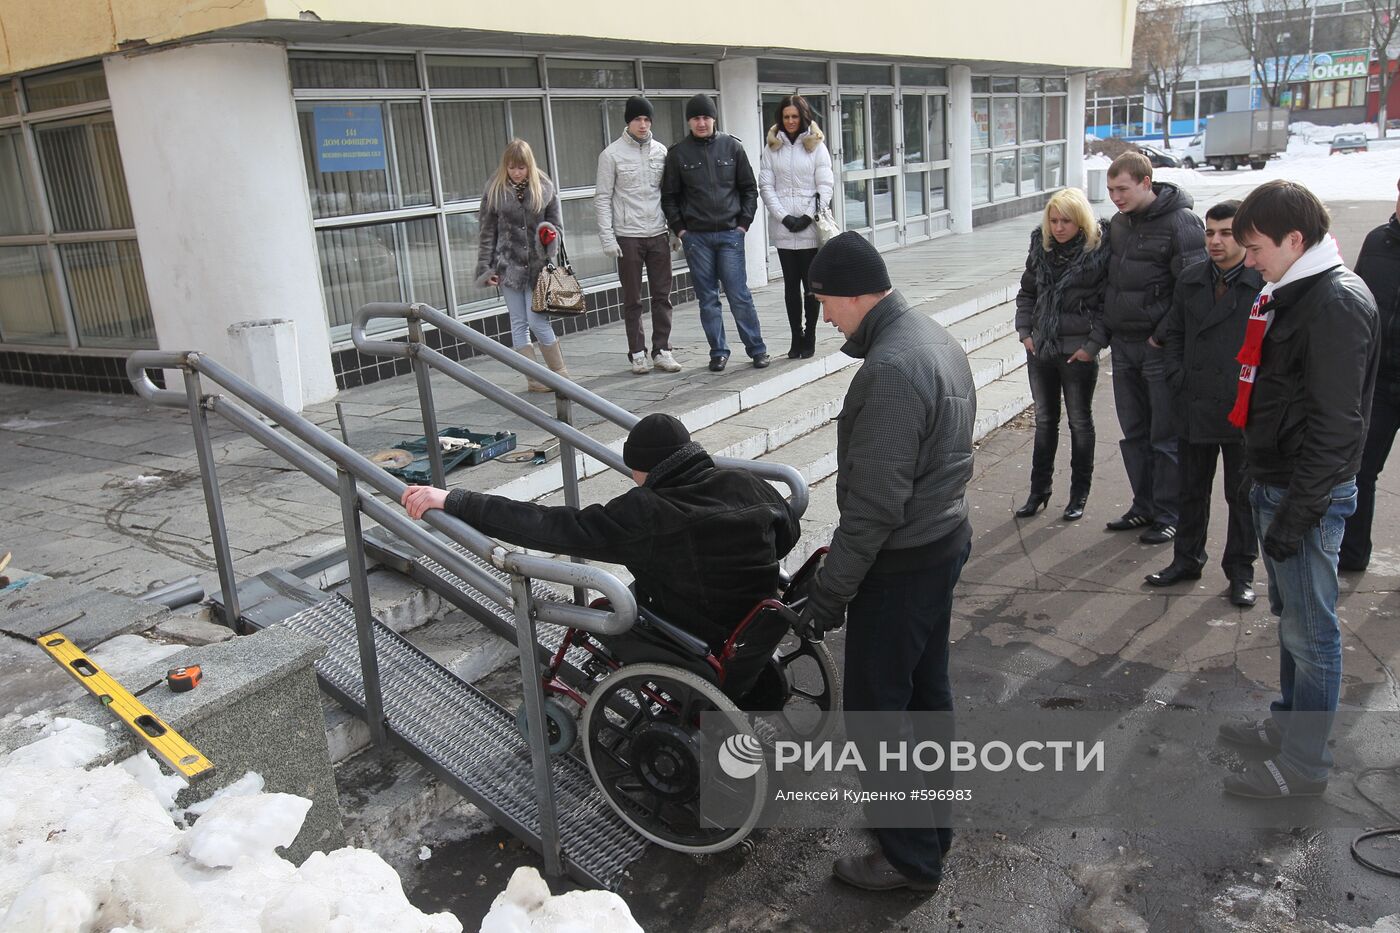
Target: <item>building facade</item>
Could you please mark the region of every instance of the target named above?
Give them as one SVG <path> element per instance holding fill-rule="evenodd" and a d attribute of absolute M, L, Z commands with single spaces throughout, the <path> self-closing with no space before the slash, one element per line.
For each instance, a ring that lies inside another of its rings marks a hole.
<path fill-rule="evenodd" d="M 354 311 L 369 301 L 422 301 L 448 310 L 491 337 L 508 336 L 501 299 L 474 282 L 478 208 L 484 183 L 510 138 L 526 139 L 560 189 L 568 252 L 589 293 L 589 315 L 562 323 L 566 331 L 620 318 L 621 300 L 614 264 L 601 253 L 592 203 L 597 155 L 622 129 L 625 98 L 644 93 L 656 105 L 655 135 L 667 144 L 684 136 L 683 101 L 699 92 L 716 98 L 722 129 L 741 138 L 755 166 L 778 98 L 798 90 L 812 102 L 832 150 L 837 176 L 836 219 L 884 249 L 971 230 L 976 224 L 1040 208 L 1050 191 L 1081 180 L 1086 71 L 1124 65 L 1131 44 L 1132 4 L 1069 0 L 1064 15 L 1089 26 L 1074 37 L 982 28 L 986 21 L 1014 22 L 1016 0 L 992 0 L 978 11 L 894 0 L 876 21 L 852 22 L 849 8 L 819 0 L 797 24 L 780 10 L 718 0 L 700 13 L 639 23 L 633 6 L 548 3 L 523 33 L 510 8 L 411 0 L 377 13 L 353 0 L 332 0 L 309 10 L 277 0 L 231 4 L 192 0 L 78 0 L 64 6 L 20 0 L 1 8 L 0 101 L 0 382 L 122 392 L 124 355 L 137 348 L 200 349 L 238 365 L 229 325 L 271 318 L 293 322 L 302 395 L 308 402 L 397 372 L 394 362 L 360 357 L 349 343 Z M 761 211 L 746 244 L 752 285 L 780 274 Z M 683 266 L 675 281 L 681 300 L 690 295 Z"/>

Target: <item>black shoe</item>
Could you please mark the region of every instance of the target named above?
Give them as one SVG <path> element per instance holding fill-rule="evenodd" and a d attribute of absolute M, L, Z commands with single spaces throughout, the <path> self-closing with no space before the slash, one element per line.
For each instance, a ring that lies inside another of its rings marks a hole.
<path fill-rule="evenodd" d="M 1139 542 L 1146 544 L 1161 544 L 1169 542 L 1175 537 L 1176 529 L 1174 525 L 1157 522 L 1139 536 Z"/>
<path fill-rule="evenodd" d="M 1123 531 L 1147 526 L 1151 524 L 1151 519 L 1130 511 L 1117 520 L 1111 521 L 1106 524 L 1106 530 L 1113 531 Z"/>
<path fill-rule="evenodd" d="M 816 337 L 814 325 L 808 327 L 802 338 L 802 349 L 801 358 L 809 358 L 814 357 Z"/>
<path fill-rule="evenodd" d="M 711 358 L 708 367 L 711 372 L 721 372 L 725 369 L 728 359 L 728 355 Z"/>
<path fill-rule="evenodd" d="M 759 369 L 767 368 L 771 363 L 771 355 L 764 353 L 752 358 L 752 368 Z"/>
<path fill-rule="evenodd" d="M 1076 521 L 1082 518 L 1087 500 L 1087 495 L 1072 495 L 1063 512 L 1062 517 L 1064 521 Z"/>
<path fill-rule="evenodd" d="M 1308 797 L 1321 796 L 1327 787 L 1327 780 L 1311 781 L 1295 776 L 1289 768 L 1276 759 L 1268 759 L 1261 762 L 1251 762 L 1242 773 L 1228 775 L 1223 782 L 1224 792 L 1235 796 L 1263 799 L 1279 799 L 1287 797 Z"/>
<path fill-rule="evenodd" d="M 789 350 L 787 353 L 787 358 L 792 359 L 798 359 L 802 358 L 805 345 L 804 337 L 800 330 L 794 330 L 792 334 L 792 342 Z"/>
<path fill-rule="evenodd" d="M 1255 606 L 1257 598 L 1251 584 L 1241 581 L 1231 581 L 1229 589 L 1229 600 L 1233 605 L 1243 608 L 1249 608 Z"/>
<path fill-rule="evenodd" d="M 1242 747 L 1277 751 L 1282 746 L 1282 738 L 1275 723 L 1270 719 L 1227 723 L 1218 726 L 1218 735 L 1223 740 Z"/>
<path fill-rule="evenodd" d="M 1145 577 L 1145 583 L 1155 587 L 1163 587 L 1170 586 L 1182 581 L 1190 581 L 1199 580 L 1202 574 L 1200 569 L 1195 569 L 1172 562 L 1165 570 L 1150 574 Z"/>
<path fill-rule="evenodd" d="M 1027 518 L 1032 517 L 1041 509 L 1047 506 L 1050 496 L 1048 492 L 1046 493 L 1033 493 L 1029 496 L 1024 505 L 1015 511 L 1015 516 L 1019 518 Z"/>
<path fill-rule="evenodd" d="M 940 879 L 926 880 L 909 878 L 900 872 L 878 850 L 863 856 L 852 856 L 839 859 L 833 864 L 833 874 L 837 879 L 860 889 L 874 891 L 884 891 L 904 889 L 930 893 L 935 892 L 939 888 Z"/>

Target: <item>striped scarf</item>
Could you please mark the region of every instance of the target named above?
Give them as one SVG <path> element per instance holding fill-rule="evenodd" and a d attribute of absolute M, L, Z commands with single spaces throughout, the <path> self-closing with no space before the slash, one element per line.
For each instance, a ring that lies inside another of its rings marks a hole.
<path fill-rule="evenodd" d="M 1331 269 L 1343 263 L 1337 241 L 1330 234 L 1299 257 L 1276 283 L 1267 283 L 1253 304 L 1249 315 L 1244 342 L 1236 358 L 1241 365 L 1235 404 L 1227 418 L 1233 426 L 1243 429 L 1247 424 L 1251 397 L 1262 355 L 1263 341 L 1274 315 L 1274 309 L 1269 307 L 1274 292 L 1285 285 Z"/>

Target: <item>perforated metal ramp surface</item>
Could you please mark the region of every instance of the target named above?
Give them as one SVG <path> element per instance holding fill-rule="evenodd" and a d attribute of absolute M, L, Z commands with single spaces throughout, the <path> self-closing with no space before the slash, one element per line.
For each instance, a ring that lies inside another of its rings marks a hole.
<path fill-rule="evenodd" d="M 538 846 L 539 816 L 530 751 L 511 714 L 472 686 L 454 676 L 393 631 L 375 621 L 375 636 L 385 714 L 391 734 L 435 773 L 516 835 Z M 615 889 L 625 868 L 643 853 L 648 843 L 614 813 L 595 786 L 585 764 L 569 754 L 551 759 L 562 852 L 569 872 L 582 883 Z M 315 666 L 324 686 L 344 704 L 364 716 L 364 694 L 353 607 L 349 600 L 337 594 L 276 624 L 319 639 L 329 651 Z"/>

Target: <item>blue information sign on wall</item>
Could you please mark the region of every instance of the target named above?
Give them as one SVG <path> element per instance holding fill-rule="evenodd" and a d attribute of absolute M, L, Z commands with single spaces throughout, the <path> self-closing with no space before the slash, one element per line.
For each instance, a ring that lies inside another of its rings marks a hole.
<path fill-rule="evenodd" d="M 313 111 L 313 128 L 318 172 L 323 173 L 380 170 L 386 170 L 386 155 L 382 113 L 380 107 L 316 106 Z"/>

